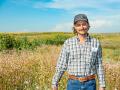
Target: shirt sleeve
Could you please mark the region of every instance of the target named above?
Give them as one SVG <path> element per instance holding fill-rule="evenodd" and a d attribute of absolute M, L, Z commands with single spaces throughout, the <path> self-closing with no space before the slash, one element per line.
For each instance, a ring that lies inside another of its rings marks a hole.
<path fill-rule="evenodd" d="M 59 82 L 64 72 L 67 68 L 68 55 L 67 50 L 67 42 L 65 41 L 63 45 L 59 56 L 57 61 L 56 70 L 52 80 L 52 87 L 57 86 L 58 86 L 58 82 Z"/>
<path fill-rule="evenodd" d="M 99 82 L 99 86 L 101 87 L 105 87 L 105 80 L 104 69 L 102 63 L 102 48 L 100 43 L 99 41 L 99 45 L 97 53 L 96 65 L 97 75 Z"/>

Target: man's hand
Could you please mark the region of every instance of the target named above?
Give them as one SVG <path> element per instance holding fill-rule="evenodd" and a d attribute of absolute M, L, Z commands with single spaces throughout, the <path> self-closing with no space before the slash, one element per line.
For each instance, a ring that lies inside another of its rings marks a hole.
<path fill-rule="evenodd" d="M 53 87 L 52 90 L 58 90 L 58 87 Z"/>
<path fill-rule="evenodd" d="M 105 88 L 104 87 L 100 87 L 99 90 L 105 90 Z"/>

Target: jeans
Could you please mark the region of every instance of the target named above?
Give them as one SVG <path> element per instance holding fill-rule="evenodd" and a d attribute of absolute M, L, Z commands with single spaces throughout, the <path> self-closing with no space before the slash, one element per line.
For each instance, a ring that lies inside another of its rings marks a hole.
<path fill-rule="evenodd" d="M 78 80 L 76 80 L 68 79 L 67 88 L 67 90 L 96 90 L 96 80 L 94 79 L 83 82 L 81 82 Z"/>

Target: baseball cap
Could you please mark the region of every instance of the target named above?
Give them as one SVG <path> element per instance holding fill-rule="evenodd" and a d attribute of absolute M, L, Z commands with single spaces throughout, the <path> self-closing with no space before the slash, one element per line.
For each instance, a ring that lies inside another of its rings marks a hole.
<path fill-rule="evenodd" d="M 81 20 L 82 21 L 87 21 L 85 22 L 89 23 L 87 16 L 84 14 L 77 14 L 79 15 L 75 15 L 74 20 L 74 25 L 77 21 Z"/>

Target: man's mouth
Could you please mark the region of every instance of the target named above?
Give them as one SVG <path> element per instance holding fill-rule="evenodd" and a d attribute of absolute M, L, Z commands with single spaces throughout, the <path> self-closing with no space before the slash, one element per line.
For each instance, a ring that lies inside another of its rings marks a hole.
<path fill-rule="evenodd" d="M 81 31 L 87 31 L 85 30 L 78 30 Z"/>

